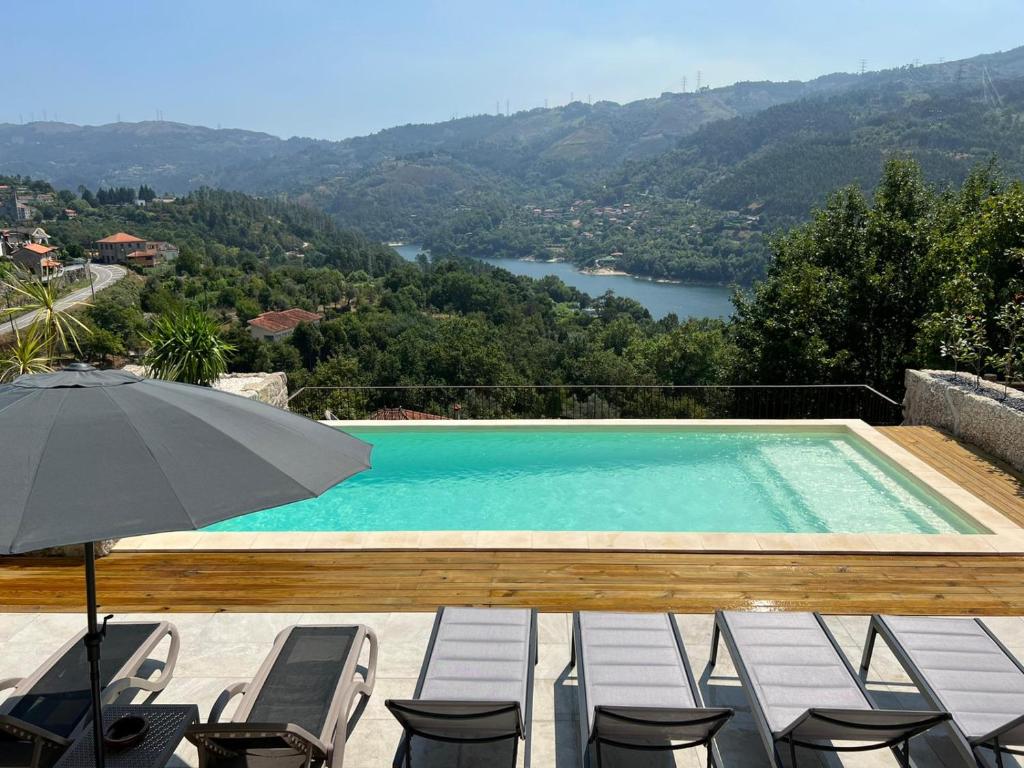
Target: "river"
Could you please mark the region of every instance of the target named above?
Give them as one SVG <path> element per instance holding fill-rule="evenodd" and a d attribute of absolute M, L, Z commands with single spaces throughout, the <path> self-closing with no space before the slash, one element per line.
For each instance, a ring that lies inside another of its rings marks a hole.
<path fill-rule="evenodd" d="M 705 317 L 726 318 L 733 313 L 730 288 L 672 283 L 660 283 L 640 278 L 620 275 L 594 275 L 582 273 L 571 264 L 562 262 L 537 262 L 479 257 L 479 260 L 517 274 L 538 278 L 553 274 L 565 283 L 594 297 L 600 296 L 610 289 L 620 296 L 634 299 L 647 308 L 656 320 L 673 312 L 682 319 L 690 317 Z M 413 262 L 422 251 L 419 245 L 402 245 L 394 248 L 405 259 Z"/>

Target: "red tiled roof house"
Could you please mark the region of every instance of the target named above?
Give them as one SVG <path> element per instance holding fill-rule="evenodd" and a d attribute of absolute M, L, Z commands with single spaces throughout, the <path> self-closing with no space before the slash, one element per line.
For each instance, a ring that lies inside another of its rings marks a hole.
<path fill-rule="evenodd" d="M 56 248 L 34 243 L 25 243 L 10 255 L 11 260 L 37 276 L 41 276 L 60 268 L 61 264 L 54 258 L 57 252 Z"/>
<path fill-rule="evenodd" d="M 300 323 L 318 324 L 323 315 L 296 308 L 286 310 L 266 312 L 248 321 L 249 332 L 254 338 L 269 341 L 276 341 L 286 338 L 291 335 Z"/>
<path fill-rule="evenodd" d="M 142 267 L 152 267 L 164 261 L 176 259 L 178 255 L 178 248 L 168 243 L 160 241 L 148 241 L 131 234 L 123 232 L 119 232 L 113 235 L 101 239 L 96 242 L 100 262 L 105 263 L 132 264 Z"/>
<path fill-rule="evenodd" d="M 101 239 L 96 242 L 100 262 L 108 264 L 119 263 L 126 263 L 128 255 L 142 249 L 147 242 L 143 239 L 125 232 L 120 232 Z"/>

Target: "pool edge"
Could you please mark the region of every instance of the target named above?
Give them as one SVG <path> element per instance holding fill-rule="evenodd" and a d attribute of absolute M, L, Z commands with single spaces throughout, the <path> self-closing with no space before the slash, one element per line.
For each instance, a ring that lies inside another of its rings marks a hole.
<path fill-rule="evenodd" d="M 528 420 L 376 421 L 323 421 L 326 425 L 342 429 L 377 430 L 402 429 L 478 429 L 569 428 L 576 427 L 617 429 L 632 427 L 672 429 L 846 431 L 975 525 L 986 531 L 968 534 L 685 533 L 637 532 L 448 531 L 308 532 L 182 532 L 123 539 L 114 547 L 118 551 L 246 550 L 253 551 L 436 550 L 623 551 L 685 553 L 920 554 L 1024 554 L 1024 529 L 865 422 L 854 419 L 804 420 L 614 420 Z"/>

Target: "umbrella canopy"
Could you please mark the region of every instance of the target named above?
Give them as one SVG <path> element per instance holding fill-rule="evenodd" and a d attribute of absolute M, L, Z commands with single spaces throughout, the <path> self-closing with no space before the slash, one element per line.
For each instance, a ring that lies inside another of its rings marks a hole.
<path fill-rule="evenodd" d="M 371 445 L 311 420 L 253 400 L 206 388 L 138 377 L 124 371 L 99 371 L 80 363 L 54 373 L 23 376 L 0 389 L 0 433 L 9 449 L 0 470 L 0 553 L 19 553 L 48 547 L 145 534 L 196 529 L 236 516 L 316 496 L 350 476 L 368 468 Z"/>
<path fill-rule="evenodd" d="M 8 450 L 0 469 L 0 553 L 15 554 L 53 546 L 85 544 L 87 631 L 84 641 L 90 666 L 95 766 L 104 768 L 99 662 L 104 629 L 98 625 L 93 542 L 103 539 L 195 529 L 237 516 L 315 496 L 368 466 L 371 445 L 314 421 L 249 399 L 201 387 L 141 378 L 122 371 L 101 371 L 77 362 L 56 373 L 23 376 L 0 388 L 0 433 Z"/>

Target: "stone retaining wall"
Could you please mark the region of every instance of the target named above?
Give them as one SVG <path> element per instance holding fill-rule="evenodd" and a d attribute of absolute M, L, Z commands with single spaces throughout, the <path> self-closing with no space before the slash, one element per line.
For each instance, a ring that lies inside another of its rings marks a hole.
<path fill-rule="evenodd" d="M 259 401 L 287 410 L 288 404 L 287 378 L 284 372 L 267 373 L 259 372 L 247 373 L 232 373 L 222 375 L 211 388 L 218 390 L 228 392 Z M 148 368 L 138 365 L 126 365 L 124 370 L 142 377 L 148 376 Z"/>
<path fill-rule="evenodd" d="M 996 457 L 1005 461 L 1018 470 L 1024 472 L 1024 413 L 1008 406 L 989 396 L 972 392 L 973 376 L 969 385 L 957 385 L 934 375 L 952 373 L 947 371 L 907 370 L 905 377 L 904 424 L 933 426 L 948 432 L 958 439 L 976 446 Z M 980 386 L 1002 398 L 1005 393 L 1001 385 L 983 381 Z M 1011 389 L 1008 397 L 1024 403 L 1024 394 Z"/>

